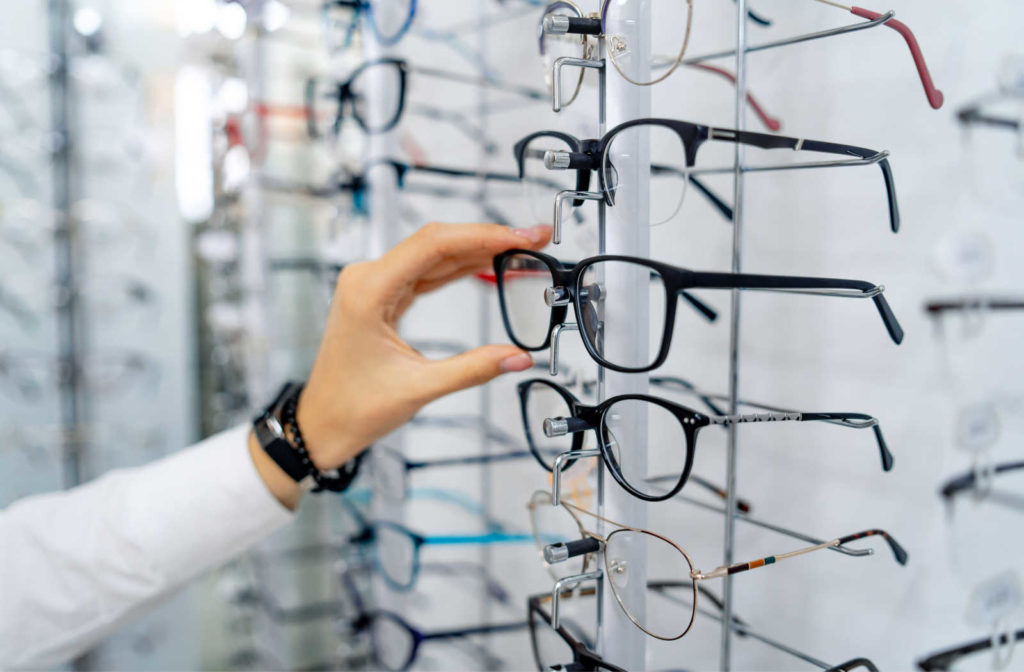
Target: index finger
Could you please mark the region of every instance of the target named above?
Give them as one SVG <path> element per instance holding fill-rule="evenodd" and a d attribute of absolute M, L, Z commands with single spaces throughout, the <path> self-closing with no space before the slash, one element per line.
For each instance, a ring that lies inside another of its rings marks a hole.
<path fill-rule="evenodd" d="M 551 235 L 551 226 L 541 225 L 525 229 L 515 229 L 496 224 L 475 223 L 469 224 L 443 224 L 433 223 L 425 226 L 398 244 L 378 260 L 380 274 L 378 287 L 386 293 L 419 281 L 441 267 L 460 267 L 472 265 L 484 266 L 497 254 L 513 248 L 542 249 L 548 242 Z"/>

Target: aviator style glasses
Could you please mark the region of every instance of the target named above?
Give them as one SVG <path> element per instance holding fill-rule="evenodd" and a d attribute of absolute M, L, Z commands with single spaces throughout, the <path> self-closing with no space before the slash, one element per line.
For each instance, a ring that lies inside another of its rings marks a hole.
<path fill-rule="evenodd" d="M 779 561 L 820 550 L 837 548 L 853 541 L 872 536 L 881 536 L 888 544 L 897 562 L 904 566 L 909 556 L 899 543 L 885 531 L 876 529 L 862 531 L 784 553 L 764 557 L 751 561 L 719 566 L 707 573 L 697 569 L 684 549 L 670 539 L 654 532 L 617 523 L 563 500 L 562 506 L 554 507 L 550 492 L 537 491 L 528 503 L 536 543 L 544 549 L 544 559 L 549 564 L 571 563 L 582 574 L 588 571 L 594 553 L 603 552 L 605 576 L 621 609 L 634 624 L 650 636 L 669 641 L 683 638 L 691 628 L 698 610 L 698 581 L 723 577 L 774 564 Z M 660 578 L 692 581 L 691 590 L 684 595 L 651 591 L 649 582 Z M 586 529 L 580 519 L 583 514 L 616 529 L 604 536 Z M 645 566 L 632 566 L 630 549 L 644 547 Z M 638 592 L 628 585 L 639 583 L 647 588 Z"/>
<path fill-rule="evenodd" d="M 543 253 L 515 248 L 494 257 L 494 267 L 502 316 L 508 336 L 516 346 L 528 351 L 540 351 L 558 341 L 556 333 L 567 328 L 577 329 L 589 354 L 601 366 L 625 373 L 649 371 L 663 365 L 668 355 L 674 328 L 677 295 L 683 297 L 712 320 L 715 313 L 685 291 L 692 288 L 735 289 L 854 298 L 870 298 L 874 303 L 893 342 L 900 343 L 904 333 L 883 295 L 884 288 L 869 282 L 847 279 L 706 272 L 698 272 L 642 258 L 616 255 L 597 255 L 571 266 Z M 649 327 L 650 342 L 636 343 L 637 326 Z M 577 322 L 571 326 L 564 324 L 571 303 Z"/>

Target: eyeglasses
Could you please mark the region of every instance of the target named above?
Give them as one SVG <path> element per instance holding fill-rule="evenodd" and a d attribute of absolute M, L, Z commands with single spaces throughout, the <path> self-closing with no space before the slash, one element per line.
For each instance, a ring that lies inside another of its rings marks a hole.
<path fill-rule="evenodd" d="M 526 136 L 515 144 L 514 153 L 520 177 L 538 179 L 557 171 L 566 171 L 560 179 L 562 190 L 556 193 L 538 191 L 526 192 L 532 208 L 549 213 L 554 202 L 554 225 L 560 229 L 562 202 L 569 200 L 577 208 L 586 200 L 602 200 L 608 206 L 636 204 L 641 212 L 648 211 L 647 224 L 654 226 L 668 222 L 680 212 L 692 175 L 720 169 L 694 169 L 698 151 L 706 141 L 717 140 L 761 148 L 816 152 L 857 158 L 849 160 L 763 167 L 767 170 L 822 167 L 877 163 L 882 171 L 887 195 L 890 225 L 893 232 L 898 232 L 900 219 L 892 171 L 887 158 L 888 152 L 830 142 L 718 128 L 679 120 L 647 118 L 627 121 L 610 130 L 600 139 L 581 139 L 556 131 L 540 131 Z M 649 171 L 651 176 L 647 193 L 634 193 L 628 180 L 620 181 L 619 175 L 643 174 Z M 723 215 L 731 219 L 731 211 L 724 201 L 699 182 L 693 183 Z M 599 191 L 589 191 L 592 171 L 598 173 Z"/>
<path fill-rule="evenodd" d="M 428 631 L 417 628 L 396 613 L 382 610 L 376 610 L 362 614 L 351 626 L 358 632 L 369 632 L 373 643 L 374 655 L 377 664 L 390 671 L 406 670 L 410 668 L 417 657 L 421 645 L 427 641 L 451 640 L 483 635 L 490 635 L 518 631 L 527 627 L 527 622 L 519 622 Z"/>
<path fill-rule="evenodd" d="M 604 37 L 599 15 L 586 16 L 576 4 L 568 0 L 557 0 L 547 6 L 538 23 L 538 40 L 539 52 L 544 64 L 544 75 L 549 92 L 554 93 L 556 61 L 560 58 L 577 59 L 569 64 L 579 65 L 576 61 L 594 61 L 596 44 L 589 38 L 593 36 Z M 735 84 L 735 75 L 724 68 L 703 63 L 684 63 L 674 57 L 659 57 L 652 58 L 652 64 L 659 70 L 670 68 L 650 84 L 666 79 L 680 64 L 722 76 Z M 560 90 L 555 100 L 556 111 L 563 109 L 574 102 L 582 88 L 586 67 L 580 66 L 578 76 L 565 77 L 558 75 Z M 653 17 L 657 25 L 668 25 L 682 21 L 689 27 L 690 9 L 675 3 L 671 6 L 654 6 L 652 11 L 663 13 L 661 17 Z M 763 107 L 752 94 L 747 93 L 747 102 L 764 125 L 772 131 L 778 131 L 781 126 L 777 120 L 766 113 Z M 611 52 L 612 60 L 619 72 L 626 76 L 615 57 L 623 54 Z M 673 33 L 672 40 L 678 44 L 679 38 Z M 679 45 L 684 53 L 686 45 Z M 674 47 L 666 50 L 675 53 Z M 623 44 L 621 36 L 618 43 Z M 658 38 L 663 39 L 659 31 Z"/>
<path fill-rule="evenodd" d="M 564 387 L 544 379 L 530 379 L 519 383 L 517 387 L 523 424 L 530 450 L 541 466 L 550 471 L 554 470 L 554 460 L 563 453 L 583 451 L 586 431 L 593 430 L 598 439 L 601 456 L 614 479 L 633 496 L 649 501 L 662 501 L 672 498 L 684 487 L 691 471 L 700 430 L 711 425 L 728 425 L 741 423 L 821 421 L 857 429 L 870 428 L 874 430 L 885 470 L 891 469 L 893 459 L 886 446 L 877 419 L 863 413 L 839 413 L 774 412 L 742 415 L 707 415 L 659 397 L 636 394 L 614 396 L 597 405 L 584 405 Z M 638 451 L 648 457 L 642 461 L 647 467 L 639 470 L 621 459 L 623 455 L 636 455 Z M 618 435 L 640 437 L 635 445 L 622 444 Z M 653 475 L 665 472 L 676 477 L 652 479 Z"/>
<path fill-rule="evenodd" d="M 590 36 L 604 39 L 611 62 L 623 78 L 635 85 L 646 86 L 658 83 L 669 77 L 681 63 L 690 39 L 693 1 L 651 4 L 651 24 L 664 28 L 656 31 L 643 30 L 643 26 L 630 15 L 631 4 L 622 0 L 604 0 L 599 14 L 584 16 L 577 4 L 564 0 L 559 0 L 548 5 L 541 17 L 538 29 L 541 56 L 545 57 L 550 88 L 552 66 L 559 57 L 592 60 L 595 52 Z M 562 106 L 569 104 L 577 95 L 583 76 L 582 67 L 580 75 L 565 84 L 560 99 Z M 643 57 L 635 48 L 650 45 L 650 56 Z M 657 54 L 671 54 L 666 59 Z"/>
<path fill-rule="evenodd" d="M 996 475 L 1018 471 L 1024 469 L 1024 461 L 1017 461 L 991 465 L 979 466 L 963 474 L 950 479 L 941 487 L 940 494 L 945 501 L 947 505 L 952 505 L 954 498 L 966 492 L 973 492 L 978 499 L 990 499 L 1024 509 L 1024 496 L 1010 494 L 994 490 L 992 486 L 992 481 Z"/>
<path fill-rule="evenodd" d="M 410 72 L 472 85 L 489 87 L 535 100 L 544 99 L 543 93 L 529 88 L 510 85 L 491 79 L 474 77 L 427 67 L 409 65 L 408 61 L 392 58 L 383 58 L 364 63 L 345 81 L 312 77 L 306 82 L 305 93 L 309 134 L 313 139 L 338 134 L 346 115 L 351 116 L 365 132 L 373 134 L 387 132 L 397 125 L 405 107 L 407 77 Z M 372 109 L 366 104 L 370 97 L 369 88 L 373 86 L 375 104 Z M 377 90 L 388 92 L 382 99 Z"/>
<path fill-rule="evenodd" d="M 527 627 L 526 621 L 431 631 L 424 631 L 412 625 L 400 615 L 388 611 L 368 609 L 350 573 L 346 572 L 342 577 L 342 582 L 359 614 L 349 625 L 355 633 L 369 633 L 371 637 L 375 664 L 387 670 L 405 670 L 410 668 L 417 658 L 421 646 L 424 642 L 440 640 L 459 642 L 473 636 L 513 632 Z M 494 660 L 494 656 L 488 649 L 476 648 L 473 653 L 489 660 Z"/>
<path fill-rule="evenodd" d="M 1024 639 L 1024 628 L 1015 632 L 1002 634 L 997 637 L 983 638 L 933 654 L 917 662 L 918 668 L 926 672 L 933 672 L 948 671 L 961 659 L 991 649 L 995 649 L 1000 646 L 1008 647 L 1011 654 L 1016 642 Z M 992 669 L 998 669 L 994 665 Z M 996 651 L 996 656 L 1000 652 Z"/>
<path fill-rule="evenodd" d="M 409 477 L 411 472 L 427 468 L 470 466 L 489 464 L 530 457 L 531 453 L 525 450 L 520 450 L 501 453 L 463 456 L 414 461 L 409 459 L 387 446 L 378 445 L 373 448 L 372 474 L 375 485 L 375 493 L 387 499 L 400 501 L 406 499 L 409 492 Z"/>
<path fill-rule="evenodd" d="M 354 493 L 340 499 L 359 524 L 359 531 L 348 537 L 348 543 L 363 545 L 373 544 L 374 561 L 382 577 L 395 590 L 408 591 L 415 585 L 420 571 L 420 553 L 423 546 L 482 545 L 514 543 L 525 543 L 532 540 L 532 535 L 507 532 L 501 523 L 488 517 L 479 505 L 456 491 L 446 491 L 433 489 L 413 490 L 409 493 L 412 498 L 429 498 L 451 503 L 482 518 L 487 530 L 483 533 L 440 535 L 428 535 L 415 532 L 399 524 L 389 521 L 367 521 L 359 511 L 354 502 L 359 495 L 368 493 Z"/>
<path fill-rule="evenodd" d="M 557 672 L 598 672 L 605 669 L 614 672 L 625 672 L 620 668 L 606 661 L 594 652 L 592 643 L 583 630 L 563 615 L 560 619 L 558 628 L 553 627 L 549 604 L 553 601 L 551 592 L 528 597 L 528 613 L 532 647 L 535 661 L 539 671 L 553 670 Z M 691 600 L 693 583 L 689 581 L 650 581 L 646 584 L 651 594 L 658 594 L 662 600 Z M 721 623 L 724 605 L 720 598 L 698 582 L 696 590 L 714 606 L 714 612 L 698 608 L 698 613 Z M 861 668 L 871 672 L 878 672 L 878 668 L 868 659 L 860 657 L 829 668 L 824 672 L 848 672 Z M 594 587 L 584 587 L 560 594 L 560 602 L 570 600 L 577 604 L 583 597 L 587 602 L 598 594 Z M 732 616 L 733 628 L 739 637 L 751 636 L 777 648 L 775 642 L 751 630 L 742 619 Z"/>
<path fill-rule="evenodd" d="M 513 249 L 495 256 L 494 267 L 503 321 L 509 338 L 522 350 L 537 351 L 553 345 L 553 334 L 564 329 L 568 308 L 571 303 L 577 322 L 572 328 L 578 329 L 588 353 L 601 366 L 625 373 L 650 371 L 663 364 L 668 355 L 674 327 L 677 296 L 681 296 L 711 320 L 716 313 L 686 291 L 693 288 L 735 289 L 852 298 L 872 298 L 892 340 L 897 344 L 902 341 L 903 331 L 882 294 L 884 288 L 865 281 L 845 279 L 704 272 L 693 271 L 642 258 L 612 255 L 594 256 L 571 266 L 543 253 L 520 249 Z M 647 352 L 647 342 L 637 347 L 635 335 L 639 322 L 649 330 L 653 356 Z M 641 288 L 645 289 L 617 292 L 616 287 Z M 552 347 L 553 361 L 558 351 Z"/>
<path fill-rule="evenodd" d="M 550 493 L 539 491 L 534 493 L 528 505 L 536 543 L 544 548 L 545 559 L 549 564 L 572 561 L 570 571 L 581 569 L 578 574 L 586 573 L 593 553 L 601 551 L 604 557 L 604 574 L 622 610 L 635 625 L 652 637 L 669 641 L 681 638 L 690 630 L 697 612 L 698 598 L 697 582 L 708 579 L 719 578 L 770 565 L 782 560 L 820 550 L 838 547 L 855 540 L 878 535 L 885 539 L 899 564 L 906 564 L 908 554 L 886 531 L 876 529 L 863 531 L 785 553 L 764 557 L 752 561 L 720 566 L 707 573 L 695 569 L 687 553 L 676 543 L 657 533 L 617 523 L 563 500 L 562 506 L 553 507 Z M 679 580 L 688 579 L 694 583 L 689 599 L 659 600 L 650 589 L 639 591 L 627 589 L 631 582 L 643 581 L 645 586 L 654 577 Z M 579 517 L 580 513 L 617 528 L 605 537 L 584 528 Z M 645 567 L 632 567 L 630 549 L 641 547 L 647 563 Z M 647 610 L 645 604 L 657 605 Z"/>
<path fill-rule="evenodd" d="M 378 0 L 330 0 L 322 5 L 321 13 L 329 50 L 336 51 L 347 49 L 351 45 L 353 37 L 359 27 L 359 19 L 365 16 L 365 22 L 373 33 L 377 42 L 384 46 L 392 46 L 398 43 L 408 31 L 416 14 L 417 0 L 403 0 L 382 2 Z"/>
<path fill-rule="evenodd" d="M 614 672 L 626 672 L 621 668 L 607 661 L 593 651 L 593 644 L 583 628 L 563 615 L 557 628 L 553 627 L 550 606 L 552 599 L 551 592 L 528 597 L 528 618 L 534 659 L 540 672 L 555 670 L 578 672 L 596 672 L 603 670 Z M 692 581 L 650 581 L 647 585 L 651 593 L 666 596 L 680 592 L 687 600 L 694 589 Z M 575 604 L 591 601 L 598 593 L 594 587 L 585 587 L 561 594 L 560 599 L 563 603 L 569 599 Z M 716 612 L 700 612 L 720 622 L 724 606 L 720 598 L 704 586 L 699 585 L 695 588 L 714 606 Z M 744 625 L 743 619 L 733 616 L 733 624 Z"/>

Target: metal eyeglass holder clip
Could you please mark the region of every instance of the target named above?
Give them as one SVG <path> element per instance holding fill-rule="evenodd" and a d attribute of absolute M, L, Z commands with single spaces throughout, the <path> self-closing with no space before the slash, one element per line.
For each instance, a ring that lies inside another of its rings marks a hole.
<path fill-rule="evenodd" d="M 552 589 L 551 625 L 554 630 L 560 628 L 560 597 L 563 592 L 577 588 L 583 581 L 595 581 L 597 584 L 598 596 L 599 602 L 601 598 L 603 571 L 599 569 L 592 571 L 565 577 L 556 581 Z"/>
<path fill-rule="evenodd" d="M 569 190 L 562 190 L 555 196 L 553 218 L 552 244 L 561 244 L 562 237 L 563 205 L 567 200 L 584 200 L 599 201 L 603 200 L 603 195 L 599 192 L 593 192 Z"/>
<path fill-rule="evenodd" d="M 600 70 L 604 69 L 605 65 L 603 60 L 596 60 L 567 56 L 556 58 L 552 65 L 552 108 L 554 112 L 560 112 L 562 108 L 561 92 L 562 74 L 562 70 L 565 66 L 586 68 L 590 68 Z"/>
<path fill-rule="evenodd" d="M 552 506 L 561 506 L 561 480 L 562 474 L 568 462 L 573 462 L 579 459 L 595 457 L 600 457 L 602 452 L 598 449 L 586 449 L 577 451 L 569 451 L 559 454 L 555 459 L 552 465 Z"/>
<path fill-rule="evenodd" d="M 575 323 L 563 323 L 558 325 L 552 330 L 551 337 L 549 360 L 549 373 L 552 377 L 558 375 L 559 340 L 562 333 L 566 331 L 579 331 L 579 326 Z"/>

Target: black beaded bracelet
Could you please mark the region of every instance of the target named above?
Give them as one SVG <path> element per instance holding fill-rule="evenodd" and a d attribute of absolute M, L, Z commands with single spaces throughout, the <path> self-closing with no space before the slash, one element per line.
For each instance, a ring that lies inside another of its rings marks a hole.
<path fill-rule="evenodd" d="M 336 492 L 341 492 L 348 488 L 357 475 L 364 451 L 349 461 L 340 469 L 335 469 L 324 471 L 319 470 L 313 462 L 306 447 L 297 419 L 297 407 L 299 398 L 304 388 L 304 384 L 300 384 L 284 401 L 281 413 L 281 423 L 302 465 L 308 469 L 317 484 L 313 491 L 318 492 L 325 490 Z"/>

